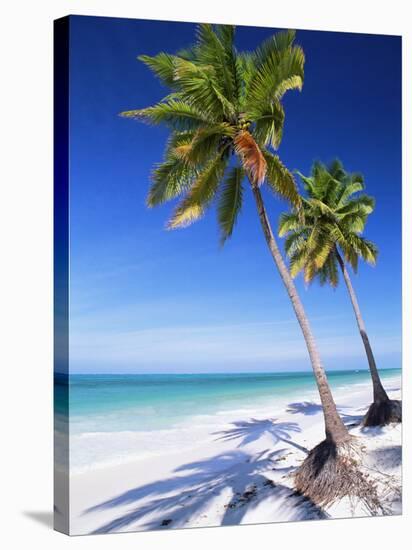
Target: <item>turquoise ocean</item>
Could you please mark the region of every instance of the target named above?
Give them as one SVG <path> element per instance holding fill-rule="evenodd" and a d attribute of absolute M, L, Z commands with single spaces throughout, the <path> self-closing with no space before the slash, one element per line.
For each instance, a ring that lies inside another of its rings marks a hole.
<path fill-rule="evenodd" d="M 275 373 L 207 374 L 73 374 L 69 376 L 69 422 L 65 408 L 64 396 L 67 392 L 67 383 L 64 378 L 56 376 L 55 383 L 56 432 L 63 434 L 69 425 L 70 440 L 70 468 L 75 473 L 88 469 L 137 459 L 186 447 L 218 429 L 222 424 L 252 416 L 282 414 L 290 404 L 305 401 L 319 401 L 312 372 L 279 372 Z M 329 371 L 328 376 L 332 389 L 337 393 L 369 384 L 370 375 L 368 370 Z M 379 371 L 383 381 L 389 390 L 394 382 L 399 388 L 400 369 L 388 369 Z"/>

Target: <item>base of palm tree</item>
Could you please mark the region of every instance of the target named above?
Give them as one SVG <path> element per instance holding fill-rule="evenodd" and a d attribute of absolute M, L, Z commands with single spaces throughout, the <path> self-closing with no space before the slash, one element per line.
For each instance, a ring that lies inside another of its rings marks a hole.
<path fill-rule="evenodd" d="M 345 497 L 362 501 L 370 511 L 371 515 L 382 513 L 382 509 L 375 484 L 369 479 L 367 474 L 362 471 L 361 464 L 361 449 L 355 437 L 350 436 L 348 440 L 338 444 L 329 439 L 323 441 L 311 450 L 295 474 L 295 487 L 297 491 L 319 506 L 328 506 Z"/>
<path fill-rule="evenodd" d="M 363 423 L 364 427 L 373 427 L 386 425 L 392 423 L 398 423 L 402 422 L 402 405 L 400 400 L 386 400 L 385 401 L 375 402 L 371 404 L 364 418 Z"/>

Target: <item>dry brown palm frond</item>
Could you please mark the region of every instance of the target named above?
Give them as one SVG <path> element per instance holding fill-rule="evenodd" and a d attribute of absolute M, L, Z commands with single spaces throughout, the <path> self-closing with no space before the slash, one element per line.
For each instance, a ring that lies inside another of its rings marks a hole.
<path fill-rule="evenodd" d="M 267 169 L 267 163 L 258 145 L 251 134 L 246 130 L 241 130 L 236 135 L 234 139 L 235 150 L 242 160 L 243 167 L 250 177 L 254 185 L 261 185 L 265 178 Z"/>

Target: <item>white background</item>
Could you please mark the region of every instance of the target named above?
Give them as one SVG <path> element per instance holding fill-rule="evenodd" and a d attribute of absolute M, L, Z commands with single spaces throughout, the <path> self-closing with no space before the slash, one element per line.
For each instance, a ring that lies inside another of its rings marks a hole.
<path fill-rule="evenodd" d="M 411 146 L 411 14 L 407 13 L 411 1 L 328 0 L 290 0 L 285 2 L 257 0 L 194 0 L 144 1 L 121 0 L 79 1 L 53 0 L 32 1 L 10 0 L 2 5 L 0 37 L 0 111 L 1 150 L 0 175 L 0 364 L 1 368 L 0 387 L 0 539 L 3 548 L 80 549 L 133 548 L 157 549 L 179 545 L 180 550 L 211 548 L 269 548 L 342 549 L 368 547 L 381 548 L 410 546 L 406 531 L 412 532 L 411 525 L 409 417 L 407 413 L 404 424 L 404 516 L 396 517 L 237 527 L 69 538 L 51 530 L 52 486 L 52 20 L 69 13 L 126 17 L 236 23 L 267 26 L 395 34 L 403 34 L 404 103 L 404 403 L 409 414 L 411 352 L 410 291 L 411 273 L 410 248 L 411 170 L 405 157 Z"/>

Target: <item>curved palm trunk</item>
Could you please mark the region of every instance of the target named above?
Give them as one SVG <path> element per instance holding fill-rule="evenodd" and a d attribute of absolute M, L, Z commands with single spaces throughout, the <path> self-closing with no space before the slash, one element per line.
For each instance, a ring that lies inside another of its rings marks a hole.
<path fill-rule="evenodd" d="M 342 272 L 351 301 L 355 315 L 361 337 L 363 342 L 367 357 L 372 380 L 374 403 L 380 403 L 388 401 L 390 400 L 381 382 L 372 350 L 368 337 L 355 292 L 350 279 L 349 274 L 344 261 L 340 255 L 337 249 L 335 249 L 335 253 Z"/>
<path fill-rule="evenodd" d="M 332 441 L 337 445 L 349 439 L 349 434 L 338 413 L 336 407 L 327 379 L 306 314 L 294 283 L 281 254 L 274 237 L 267 215 L 259 188 L 255 185 L 251 184 L 257 207 L 258 212 L 265 238 L 273 258 L 292 303 L 296 316 L 301 328 L 307 346 L 319 393 L 323 409 L 325 425 L 326 439 Z"/>

